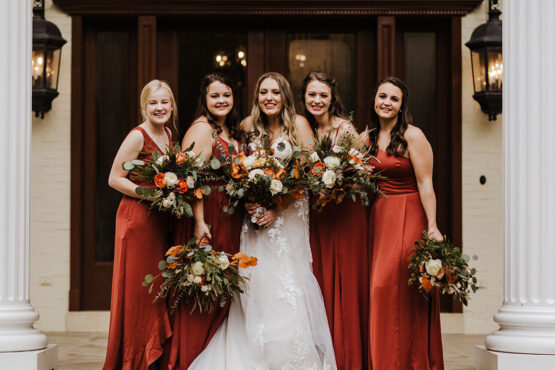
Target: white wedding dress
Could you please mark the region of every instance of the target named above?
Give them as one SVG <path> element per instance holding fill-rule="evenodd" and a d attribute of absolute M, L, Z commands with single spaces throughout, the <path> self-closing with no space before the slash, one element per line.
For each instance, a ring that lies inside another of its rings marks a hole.
<path fill-rule="evenodd" d="M 242 228 L 240 250 L 248 255 L 258 257 L 258 265 L 241 271 L 249 280 L 249 290 L 236 301 L 231 304 L 229 315 L 215 334 L 204 351 L 196 358 L 189 368 L 195 370 L 320 370 L 337 369 L 323 300 L 318 283 L 312 272 L 312 259 L 309 241 L 308 221 L 309 205 L 307 199 L 300 199 L 291 204 L 287 209 L 281 212 L 275 221 L 268 229 L 254 230 L 250 224 L 250 220 L 246 217 Z"/>

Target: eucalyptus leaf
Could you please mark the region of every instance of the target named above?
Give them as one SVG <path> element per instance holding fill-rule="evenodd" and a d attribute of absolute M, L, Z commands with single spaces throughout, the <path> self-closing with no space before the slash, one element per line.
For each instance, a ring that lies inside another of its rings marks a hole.
<path fill-rule="evenodd" d="M 129 171 L 135 168 L 135 165 L 131 162 L 125 162 L 122 164 L 122 168 L 127 171 Z"/>
<path fill-rule="evenodd" d="M 193 213 L 192 208 L 190 205 L 191 204 L 186 203 L 184 207 L 185 213 L 185 215 L 189 217 L 193 217 Z"/>
<path fill-rule="evenodd" d="M 207 185 L 203 185 L 202 188 L 204 191 L 206 196 L 208 196 L 211 192 L 212 191 L 211 187 Z"/>
<path fill-rule="evenodd" d="M 149 290 L 148 288 L 148 293 L 151 294 L 153 289 L 153 285 L 150 285 Z"/>
<path fill-rule="evenodd" d="M 226 213 L 228 213 L 229 208 L 227 207 L 229 206 L 225 205 L 223 207 L 223 211 Z"/>
<path fill-rule="evenodd" d="M 473 255 L 472 258 L 474 261 L 478 260 L 478 256 L 477 255 Z"/>
<path fill-rule="evenodd" d="M 245 193 L 243 188 L 240 188 L 237 192 L 237 197 L 241 198 L 243 197 Z"/>
<path fill-rule="evenodd" d="M 153 275 L 149 274 L 145 276 L 144 281 L 148 284 L 152 282 L 153 280 Z"/>
<path fill-rule="evenodd" d="M 135 159 L 136 160 L 132 160 L 131 163 L 137 166 L 144 166 L 145 164 L 145 162 L 141 160 Z"/>
<path fill-rule="evenodd" d="M 234 212 L 235 210 L 235 209 L 234 207 L 229 207 L 228 212 L 231 216 Z"/>
<path fill-rule="evenodd" d="M 167 268 L 167 264 L 166 261 L 162 260 L 163 261 L 160 261 L 158 266 L 160 270 L 165 270 Z"/>
<path fill-rule="evenodd" d="M 150 284 L 148 282 L 144 281 L 143 280 L 142 285 L 144 287 L 146 287 Z"/>

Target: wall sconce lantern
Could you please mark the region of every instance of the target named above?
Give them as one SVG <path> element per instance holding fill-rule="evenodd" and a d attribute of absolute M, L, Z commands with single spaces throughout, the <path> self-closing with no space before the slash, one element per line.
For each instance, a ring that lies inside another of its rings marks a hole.
<path fill-rule="evenodd" d="M 62 37 L 60 32 L 56 25 L 44 19 L 44 0 L 33 0 L 33 39 L 32 62 L 32 107 L 36 117 L 44 118 L 44 113 L 51 109 L 51 101 L 60 94 L 57 92 L 61 55 L 61 48 L 67 42 Z"/>
<path fill-rule="evenodd" d="M 489 115 L 489 121 L 496 120 L 496 115 L 502 113 L 502 79 L 503 75 L 502 52 L 502 23 L 499 17 L 502 13 L 497 7 L 498 0 L 489 0 L 489 18 L 487 22 L 477 27 L 473 32 L 469 41 L 465 45 L 471 50 L 471 61 L 473 77 L 474 91 L 473 97 L 480 105 L 483 112 Z"/>

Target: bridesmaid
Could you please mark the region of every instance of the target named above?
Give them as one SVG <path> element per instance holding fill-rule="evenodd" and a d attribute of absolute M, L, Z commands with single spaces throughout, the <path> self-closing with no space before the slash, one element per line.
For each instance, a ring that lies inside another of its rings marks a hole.
<path fill-rule="evenodd" d="M 158 263 L 164 256 L 164 252 L 167 247 L 168 220 L 164 215 L 150 210 L 147 202 L 139 202 L 135 189 L 139 186 L 146 187 L 150 186 L 121 168 L 123 162 L 138 159 L 145 161 L 151 160 L 154 151 L 162 151 L 167 147 L 172 148 L 171 135 L 168 125 L 175 129 L 177 111 L 173 94 L 167 83 L 154 79 L 143 88 L 140 98 L 141 111 L 144 121 L 130 132 L 121 145 L 114 160 L 109 177 L 109 185 L 124 194 L 116 215 L 115 245 L 111 302 L 111 312 L 107 351 L 104 369 L 138 369 L 157 368 L 157 361 L 162 353 L 162 346 L 171 335 L 170 327 L 165 303 L 161 301 L 153 302 L 153 297 L 140 284 L 146 274 L 156 272 Z"/>
<path fill-rule="evenodd" d="M 224 158 L 237 153 L 240 146 L 237 114 L 234 105 L 234 84 L 227 76 L 219 73 L 211 73 L 204 77 L 201 84 L 196 118 L 187 131 L 183 139 L 182 148 L 187 148 L 194 143 L 193 151 L 205 157 L 207 163 L 211 157 Z M 239 251 L 240 235 L 243 217 L 239 212 L 232 215 L 223 212 L 223 206 L 228 204 L 225 192 L 221 192 L 216 189 L 226 183 L 209 183 L 214 189 L 209 196 L 193 205 L 194 220 L 182 219 L 178 221 L 173 244 L 184 244 L 194 235 L 198 241 L 204 238 L 210 239 L 215 250 L 233 254 Z M 196 311 L 189 315 L 191 306 L 184 306 L 176 311 L 172 320 L 174 334 L 166 361 L 169 369 L 187 369 L 191 363 L 203 350 L 226 316 L 229 310 L 229 304 L 223 308 L 216 308 L 210 313 Z M 229 148 L 229 144 L 233 144 L 233 152 Z"/>
<path fill-rule="evenodd" d="M 365 354 L 367 347 L 369 273 L 367 243 L 367 210 L 360 201 L 347 200 L 338 204 L 331 202 L 320 212 L 311 210 L 310 219 L 310 240 L 313 258 L 313 270 L 321 287 L 333 341 L 338 369 L 352 370 L 367 368 L 367 358 Z M 322 72 L 310 72 L 304 79 L 302 87 L 302 98 L 304 113 L 318 138 L 328 136 L 335 142 L 346 134 L 358 139 L 358 135 L 353 125 L 345 116 L 343 106 L 337 92 L 336 80 L 330 75 Z"/>
<path fill-rule="evenodd" d="M 384 179 L 378 183 L 387 196 L 375 200 L 370 213 L 369 228 L 370 250 L 373 249 L 370 291 L 370 355 L 371 365 L 374 370 L 391 369 L 444 369 L 443 361 L 438 294 L 427 301 L 416 288 L 407 284 L 409 276 L 407 258 L 416 240 L 422 239 L 422 230 L 427 229 L 431 238 L 435 240 L 443 240 L 436 223 L 436 200 L 432 182 L 433 158 L 432 148 L 420 129 L 412 125 L 412 118 L 408 110 L 408 89 L 404 82 L 394 77 L 387 77 L 378 83 L 373 100 L 374 108 L 371 113 L 374 129 L 369 132 L 369 151 L 379 159 L 370 161 L 377 171 L 383 171 Z"/>

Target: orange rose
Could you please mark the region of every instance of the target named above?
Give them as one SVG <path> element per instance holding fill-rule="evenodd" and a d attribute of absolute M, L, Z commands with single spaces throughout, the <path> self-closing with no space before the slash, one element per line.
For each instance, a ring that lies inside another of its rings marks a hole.
<path fill-rule="evenodd" d="M 264 170 L 264 174 L 268 176 L 272 176 L 274 175 L 274 171 L 270 168 L 265 168 Z"/>
<path fill-rule="evenodd" d="M 317 162 L 313 167 L 310 172 L 314 175 L 318 175 L 322 174 L 325 169 L 325 164 L 322 162 Z"/>
<path fill-rule="evenodd" d="M 445 273 L 445 269 L 443 267 L 441 268 L 440 269 L 436 275 L 436 277 L 439 281 L 440 280 L 444 277 Z"/>
<path fill-rule="evenodd" d="M 178 188 L 177 192 L 182 193 L 186 193 L 188 190 L 188 186 L 186 180 L 182 179 L 179 179 L 178 182 Z"/>
<path fill-rule="evenodd" d="M 250 266 L 256 266 L 257 264 L 257 258 L 255 257 L 251 257 L 245 254 L 246 253 L 238 252 L 240 253 L 236 253 L 232 258 L 232 262 L 234 263 L 238 263 L 240 268 L 246 268 Z"/>
<path fill-rule="evenodd" d="M 426 292 L 430 292 L 432 289 L 433 288 L 431 283 L 429 279 L 426 277 L 422 277 L 421 282 L 423 288 Z"/>
<path fill-rule="evenodd" d="M 171 264 L 167 264 L 167 268 L 170 269 L 175 269 L 177 265 L 174 263 L 169 263 Z"/>
<path fill-rule="evenodd" d="M 198 199 L 202 199 L 204 194 L 205 194 L 205 190 L 202 189 L 202 188 L 198 188 L 194 190 L 194 196 Z"/>
<path fill-rule="evenodd" d="M 246 173 L 246 171 L 243 165 L 239 164 L 238 166 L 233 160 L 231 164 L 232 168 L 232 171 L 231 176 L 234 178 L 239 178 L 243 177 Z"/>
<path fill-rule="evenodd" d="M 209 245 L 209 241 L 208 238 L 204 237 L 203 236 L 199 243 L 199 245 L 203 246 L 205 245 Z"/>
<path fill-rule="evenodd" d="M 166 257 L 168 255 L 177 256 L 180 251 L 182 247 L 180 245 L 177 245 L 172 247 L 165 253 Z"/>
<path fill-rule="evenodd" d="M 164 188 L 166 185 L 165 174 L 163 173 L 159 173 L 155 175 L 154 179 L 156 186 L 160 188 Z"/>
<path fill-rule="evenodd" d="M 350 160 L 352 160 L 357 163 L 362 165 L 362 159 L 356 156 L 353 156 L 349 155 L 348 158 Z"/>
<path fill-rule="evenodd" d="M 178 152 L 176 155 L 176 162 L 177 164 L 181 164 L 185 162 L 187 158 L 182 152 Z"/>
<path fill-rule="evenodd" d="M 277 179 L 281 179 L 279 180 L 283 179 L 283 178 L 286 173 L 285 169 L 281 169 L 276 173 L 274 174 L 274 178 Z"/>

